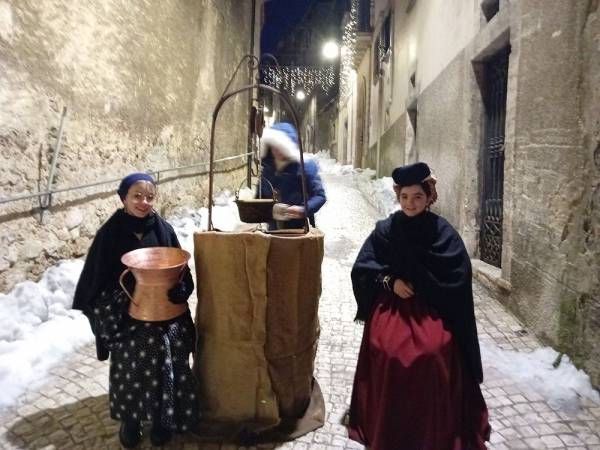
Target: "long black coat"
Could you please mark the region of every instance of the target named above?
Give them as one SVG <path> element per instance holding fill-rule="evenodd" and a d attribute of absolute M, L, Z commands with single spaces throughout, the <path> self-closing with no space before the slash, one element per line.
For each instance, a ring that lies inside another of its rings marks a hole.
<path fill-rule="evenodd" d="M 421 300 L 438 312 L 457 340 L 473 377 L 480 382 L 483 378 L 479 344 L 475 319 L 472 289 L 472 271 L 469 256 L 458 233 L 445 219 L 431 212 L 425 212 L 416 217 L 409 217 L 399 210 L 388 218 L 378 222 L 375 229 L 364 243 L 358 255 L 351 274 L 354 292 L 358 305 L 357 320 L 368 320 L 372 311 L 374 300 L 381 287 L 376 280 L 379 274 L 391 275 L 409 282 L 414 286 L 416 298 Z"/>
<path fill-rule="evenodd" d="M 97 332 L 98 328 L 94 311 L 102 295 L 109 294 L 120 288 L 118 281 L 120 275 L 126 268 L 121 261 L 121 256 L 130 251 L 141 248 L 160 246 L 181 248 L 179 242 L 172 226 L 156 213 L 140 228 L 140 221 L 130 216 L 120 208 L 101 226 L 92 243 L 76 288 L 73 304 L 73 308 L 80 310 L 84 313 L 90 322 L 92 330 L 96 336 L 96 344 L 97 356 L 99 360 L 106 360 L 109 355 L 109 351 L 103 344 Z M 183 280 L 189 292 L 193 291 L 194 284 L 189 267 L 186 266 Z M 126 280 L 129 289 L 133 289 L 135 281 L 132 276 Z M 136 236 L 134 232 L 141 232 L 141 239 Z"/>

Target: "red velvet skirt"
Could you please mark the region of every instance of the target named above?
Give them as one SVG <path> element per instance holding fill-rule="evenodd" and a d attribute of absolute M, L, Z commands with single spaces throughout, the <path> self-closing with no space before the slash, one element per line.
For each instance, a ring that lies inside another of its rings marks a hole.
<path fill-rule="evenodd" d="M 417 299 L 403 300 L 389 293 L 384 293 L 378 299 L 372 316 L 365 326 L 353 387 L 349 421 L 349 438 L 367 445 L 372 450 L 486 450 L 485 441 L 489 439 L 490 430 L 487 408 L 478 383 L 474 381 L 463 361 L 460 351 L 451 334 L 444 326 L 440 317 Z"/>

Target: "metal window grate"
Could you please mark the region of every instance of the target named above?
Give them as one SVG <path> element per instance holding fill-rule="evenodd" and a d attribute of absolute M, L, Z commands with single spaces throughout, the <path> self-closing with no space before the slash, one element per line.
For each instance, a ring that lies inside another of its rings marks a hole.
<path fill-rule="evenodd" d="M 485 114 L 484 123 L 483 164 L 483 183 L 482 220 L 480 246 L 481 260 L 501 268 L 502 244 L 504 158 L 505 126 L 508 68 L 510 49 L 506 48 L 498 53 L 484 64 L 484 77 L 483 94 Z"/>

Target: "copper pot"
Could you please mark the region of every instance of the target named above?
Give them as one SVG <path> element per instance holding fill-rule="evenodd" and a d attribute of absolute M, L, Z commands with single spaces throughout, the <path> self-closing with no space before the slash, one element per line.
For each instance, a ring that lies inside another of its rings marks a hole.
<path fill-rule="evenodd" d="M 188 307 L 187 303 L 175 304 L 169 301 L 167 291 L 177 283 L 182 277 L 184 268 L 191 255 L 186 251 L 179 248 L 167 247 L 150 247 L 130 251 L 122 256 L 121 261 L 127 267 L 120 276 L 119 281 L 122 288 L 131 300 L 129 308 L 129 315 L 136 319 L 146 321 L 162 321 L 171 319 L 184 313 Z M 136 285 L 132 296 L 123 284 L 123 279 L 127 272 L 131 272 L 136 280 Z"/>

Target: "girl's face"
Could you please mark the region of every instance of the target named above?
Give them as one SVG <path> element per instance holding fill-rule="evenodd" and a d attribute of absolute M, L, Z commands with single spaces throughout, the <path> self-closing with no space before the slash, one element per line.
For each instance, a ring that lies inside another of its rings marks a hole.
<path fill-rule="evenodd" d="M 421 186 L 417 184 L 417 185 L 406 186 L 402 187 L 394 186 L 395 191 L 402 210 L 407 216 L 412 217 L 416 216 L 426 210 L 430 203 L 431 197 L 426 195 L 426 194 Z"/>
<path fill-rule="evenodd" d="M 283 161 L 286 159 L 284 155 L 277 147 L 273 146 L 270 147 L 270 149 L 274 159 L 278 161 Z"/>
<path fill-rule="evenodd" d="M 138 218 L 144 218 L 152 211 L 156 196 L 156 187 L 151 182 L 145 181 L 138 181 L 131 186 L 128 191 L 126 196 L 123 200 L 124 208 L 127 213 Z"/>

